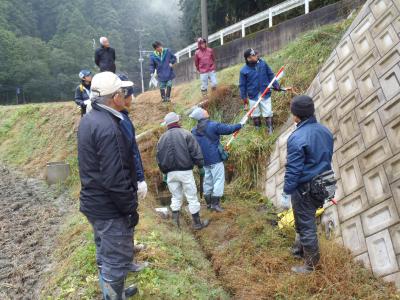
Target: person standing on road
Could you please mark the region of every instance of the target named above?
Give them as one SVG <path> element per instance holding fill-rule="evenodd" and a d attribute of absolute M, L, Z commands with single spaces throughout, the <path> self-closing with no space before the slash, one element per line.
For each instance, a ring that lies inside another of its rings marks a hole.
<path fill-rule="evenodd" d="M 174 54 L 168 48 L 164 48 L 160 42 L 157 41 L 152 44 L 154 51 L 150 56 L 150 69 L 151 77 L 157 76 L 159 81 L 160 87 L 160 91 L 161 97 L 163 102 L 168 102 L 170 101 L 172 86 L 172 81 L 175 77 L 173 66 L 176 62 L 176 58 Z"/>
<path fill-rule="evenodd" d="M 116 68 L 115 61 L 116 60 L 115 49 L 110 47 L 110 45 L 109 40 L 105 37 L 101 37 L 100 40 L 101 47 L 95 50 L 95 64 L 99 67 L 100 71 L 100 72 L 109 71 L 114 73 L 116 72 Z"/>
<path fill-rule="evenodd" d="M 259 57 L 257 52 L 251 48 L 244 51 L 244 56 L 246 64 L 240 71 L 240 78 L 239 82 L 240 94 L 246 109 L 250 103 L 250 107 L 254 106 L 258 99 L 275 76 L 271 69 L 265 61 Z M 271 92 L 268 92 L 255 110 L 252 115 L 254 125 L 257 129 L 261 127 L 261 114 L 265 121 L 269 134 L 273 134 L 273 115 L 271 99 Z M 273 82 L 273 89 L 280 91 L 281 89 L 277 81 Z"/>
<path fill-rule="evenodd" d="M 137 211 L 138 202 L 136 166 L 132 152 L 133 147 L 132 142 L 124 135 L 123 126 L 124 118 L 121 112 L 125 107 L 124 94 L 124 89 L 132 87 L 133 83 L 129 81 L 121 81 L 113 72 L 102 72 L 94 76 L 92 82 L 92 111 L 81 120 L 78 131 L 78 160 L 81 183 L 80 202 L 80 211 L 86 216 L 93 228 L 96 248 L 96 260 L 99 270 L 99 280 L 104 299 L 117 300 L 127 298 L 137 293 L 137 286 L 131 286 L 125 290 L 125 280 L 130 269 L 134 254 L 133 243 L 133 233 L 139 219 Z"/>
<path fill-rule="evenodd" d="M 227 124 L 219 123 L 209 120 L 209 115 L 207 111 L 199 107 L 198 107 L 191 113 L 190 117 L 198 121 L 198 123 L 196 127 L 192 129 L 192 133 L 195 137 L 201 148 L 204 158 L 204 165 L 205 173 L 203 186 L 204 196 L 208 208 L 217 212 L 222 212 L 223 210 L 220 206 L 220 201 L 224 193 L 225 173 L 223 160 L 224 162 L 224 151 L 220 141 L 220 135 L 229 135 L 242 128 L 242 124 L 229 125 Z"/>
<path fill-rule="evenodd" d="M 199 144 L 189 131 L 182 129 L 179 122 L 181 118 L 175 112 L 171 112 L 166 115 L 164 119 L 168 129 L 160 138 L 157 147 L 157 162 L 160 169 L 167 177 L 167 185 L 172 195 L 171 202 L 171 207 L 174 220 L 178 227 L 180 226 L 179 220 L 183 197 L 185 196 L 189 204 L 189 210 L 193 219 L 193 227 L 196 231 L 208 226 L 209 220 L 201 221 L 199 213 L 200 211 L 200 204 L 197 195 L 197 189 L 193 174 L 193 168 L 196 164 L 199 169 L 203 168 L 204 161 Z"/>
<path fill-rule="evenodd" d="M 314 114 L 315 110 L 313 101 L 309 96 L 301 95 L 293 98 L 290 107 L 296 127 L 295 131 L 289 136 L 287 143 L 287 157 L 286 170 L 284 180 L 284 192 L 281 199 L 282 203 L 288 203 L 290 198 L 294 214 L 296 231 L 299 236 L 299 241 L 295 242 L 293 254 L 304 257 L 304 266 L 293 267 L 292 271 L 298 273 L 307 273 L 314 270 L 318 262 L 320 257 L 315 216 L 316 210 L 323 205 L 323 201 L 319 200 L 313 191 L 313 179 L 325 172 L 332 170 L 331 166 L 332 160 L 334 142 L 332 133 L 324 126 L 318 123 Z"/>
<path fill-rule="evenodd" d="M 79 77 L 81 81 L 81 82 L 77 87 L 75 91 L 74 102 L 80 107 L 81 111 L 81 116 L 82 116 L 87 113 L 87 108 L 88 104 L 90 107 L 90 93 L 91 87 L 92 75 L 91 71 L 84 69 L 86 70 L 81 70 L 79 73 Z"/>
<path fill-rule="evenodd" d="M 208 47 L 206 39 L 202 38 L 198 38 L 198 48 L 195 53 L 195 65 L 197 70 L 200 74 L 201 86 L 201 91 L 204 97 L 207 95 L 208 85 L 208 80 L 210 80 L 212 89 L 215 90 L 217 85 L 216 71 L 215 62 L 214 50 Z"/>

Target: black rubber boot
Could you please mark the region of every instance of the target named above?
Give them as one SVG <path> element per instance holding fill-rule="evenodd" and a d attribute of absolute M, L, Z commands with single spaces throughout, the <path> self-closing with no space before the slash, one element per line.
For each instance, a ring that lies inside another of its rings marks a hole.
<path fill-rule="evenodd" d="M 180 211 L 173 211 L 172 214 L 172 218 L 177 227 L 180 228 Z"/>
<path fill-rule="evenodd" d="M 300 266 L 296 266 L 291 268 L 292 272 L 296 273 L 303 274 L 309 273 L 314 271 L 319 261 L 320 257 L 319 249 L 318 249 L 314 251 L 308 251 L 304 248 L 304 265 Z"/>
<path fill-rule="evenodd" d="M 201 221 L 199 213 L 194 213 L 196 214 L 192 214 L 193 222 L 193 229 L 198 230 L 200 230 L 208 226 L 209 222 L 207 219 L 203 221 Z"/>
<path fill-rule="evenodd" d="M 220 212 L 224 211 L 224 209 L 220 207 L 220 197 L 216 197 L 212 196 L 211 199 L 211 210 L 213 211 Z"/>
<path fill-rule="evenodd" d="M 166 89 L 166 101 L 169 102 L 170 101 L 171 93 L 171 89 L 172 89 L 169 85 Z"/>
<path fill-rule="evenodd" d="M 273 131 L 273 118 L 271 117 L 267 117 L 266 119 L 265 117 L 266 125 L 268 130 L 268 134 L 271 135 L 272 135 Z"/>
<path fill-rule="evenodd" d="M 129 298 L 135 295 L 138 291 L 137 286 L 133 285 L 125 289 L 124 288 L 125 282 L 125 278 L 118 281 L 107 281 L 103 280 L 103 299 L 106 300 L 121 300 Z"/>
<path fill-rule="evenodd" d="M 166 100 L 166 98 L 165 89 L 160 89 L 160 91 L 162 102 L 165 102 Z"/>
<path fill-rule="evenodd" d="M 208 93 L 208 91 L 206 90 L 201 90 L 201 91 L 203 97 L 207 97 Z"/>
<path fill-rule="evenodd" d="M 205 200 L 207 205 L 207 209 L 211 209 L 211 195 L 204 195 Z"/>
<path fill-rule="evenodd" d="M 252 117 L 254 125 L 256 129 L 260 129 L 261 125 L 261 122 L 260 117 L 254 117 L 253 119 Z"/>
<path fill-rule="evenodd" d="M 130 268 L 129 266 L 129 271 L 132 272 L 139 272 L 143 270 L 149 266 L 149 262 L 146 261 L 142 263 L 131 263 Z"/>
<path fill-rule="evenodd" d="M 303 248 L 300 241 L 300 236 L 297 232 L 296 235 L 294 243 L 291 250 L 292 255 L 296 258 L 300 259 L 304 258 L 304 253 Z"/>

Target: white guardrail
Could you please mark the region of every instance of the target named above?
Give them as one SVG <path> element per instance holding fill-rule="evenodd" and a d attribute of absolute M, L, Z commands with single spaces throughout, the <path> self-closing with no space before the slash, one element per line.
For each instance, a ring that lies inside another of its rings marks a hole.
<path fill-rule="evenodd" d="M 224 43 L 224 37 L 228 35 L 236 32 L 241 30 L 242 34 L 242 37 L 245 37 L 247 27 L 251 26 L 266 20 L 269 19 L 269 27 L 273 27 L 273 17 L 303 5 L 305 6 L 305 14 L 309 14 L 309 3 L 313 0 L 288 0 L 268 9 L 234 24 L 208 36 L 208 42 L 210 43 L 215 41 L 219 39 L 222 46 Z M 187 54 L 191 58 L 191 52 L 197 49 L 197 43 L 194 43 L 175 53 L 178 63 L 181 57 Z"/>

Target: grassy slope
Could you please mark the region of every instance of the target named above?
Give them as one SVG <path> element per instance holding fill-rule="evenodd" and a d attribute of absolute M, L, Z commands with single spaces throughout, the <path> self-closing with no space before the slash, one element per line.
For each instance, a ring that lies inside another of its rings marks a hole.
<path fill-rule="evenodd" d="M 295 262 L 287 252 L 293 232 L 283 234 L 269 225 L 271 207 L 268 202 L 256 192 L 239 192 L 241 187 L 257 187 L 263 172 L 259 167 L 265 161 L 275 138 L 255 133 L 249 125 L 234 144 L 230 161 L 233 172 L 233 183 L 228 186 L 225 200 L 226 212 L 218 216 L 208 215 L 212 220 L 210 227 L 193 237 L 189 231 L 177 232 L 168 223 L 160 221 L 153 213 L 154 200 L 150 199 L 141 208 L 142 219 L 136 233 L 139 240 L 149 244 L 151 248 L 140 258 L 152 261 L 154 267 L 129 280 L 139 281 L 143 299 L 187 299 L 228 298 L 227 294 L 221 288 L 212 271 L 214 269 L 225 289 L 239 299 L 255 298 L 260 299 L 308 299 L 312 298 L 321 299 L 387 299 L 393 297 L 394 289 L 373 278 L 371 273 L 352 263 L 349 252 L 328 241 L 322 241 L 323 262 L 321 271 L 306 277 L 290 275 L 289 269 Z M 0 107 L 0 151 L 2 160 L 21 167 L 31 174 L 43 176 L 42 167 L 47 160 L 68 160 L 71 164 L 73 173 L 68 184 L 73 196 L 77 196 L 79 185 L 77 170 L 75 132 L 79 116 L 73 104 L 49 104 L 14 107 Z M 76 213 L 64 226 L 55 255 L 57 272 L 49 277 L 48 287 L 44 292 L 44 297 L 53 298 L 92 299 L 97 294 L 96 271 L 94 261 L 94 248 L 91 231 L 85 219 Z M 307 88 L 337 42 L 348 23 L 342 23 L 311 32 L 282 50 L 266 58 L 275 71 L 285 62 L 286 68 L 286 85 L 294 85 L 302 92 Z M 198 81 L 178 86 L 174 92 L 176 104 L 159 106 L 157 92 L 151 92 L 141 96 L 133 114 L 139 132 L 157 127 L 166 111 L 173 109 L 183 111 L 184 107 L 200 100 L 199 85 Z M 276 94 L 273 98 L 277 124 L 281 124 L 287 120 L 289 95 Z M 240 65 L 220 71 L 218 77 L 221 85 L 237 83 Z M 216 119 L 230 120 L 235 119 L 225 103 L 215 103 L 210 107 Z M 222 93 L 226 99 L 232 98 L 236 107 L 238 101 L 236 87 L 227 87 Z M 152 148 L 145 156 L 148 174 L 155 175 Z M 199 243 L 210 259 L 212 266 L 200 250 Z M 185 119 L 184 124 L 188 127 L 193 125 L 192 121 Z"/>

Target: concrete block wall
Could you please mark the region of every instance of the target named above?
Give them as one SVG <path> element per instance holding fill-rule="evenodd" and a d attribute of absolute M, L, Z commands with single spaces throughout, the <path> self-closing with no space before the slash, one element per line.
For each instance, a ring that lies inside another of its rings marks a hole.
<path fill-rule="evenodd" d="M 337 224 L 335 232 L 337 239 L 352 251 L 356 260 L 372 270 L 375 275 L 396 283 L 400 288 L 400 92 L 400 0 L 368 0 L 356 18 L 314 80 L 307 93 L 315 100 L 317 118 L 333 132 L 335 139 L 333 166 L 338 179 L 336 198 L 339 204 L 326 207 L 326 212 Z M 278 207 L 282 189 L 284 168 L 286 160 L 286 140 L 294 129 L 293 125 L 283 129 L 267 167 L 265 193 Z"/>

